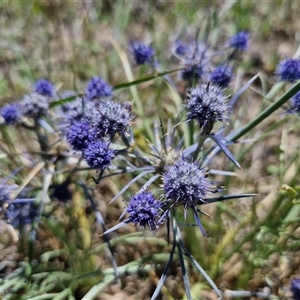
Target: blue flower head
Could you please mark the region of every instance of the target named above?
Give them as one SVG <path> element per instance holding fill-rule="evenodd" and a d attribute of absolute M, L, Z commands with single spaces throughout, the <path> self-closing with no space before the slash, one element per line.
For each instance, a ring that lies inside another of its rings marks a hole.
<path fill-rule="evenodd" d="M 130 50 L 132 53 L 134 58 L 137 65 L 141 65 L 146 63 L 150 63 L 153 59 L 154 53 L 154 49 L 153 51 L 152 47 L 148 46 L 141 42 L 131 42 L 130 46 Z"/>
<path fill-rule="evenodd" d="M 205 198 L 207 193 L 211 190 L 211 183 L 207 181 L 206 176 L 207 171 L 199 167 L 198 163 L 191 163 L 183 159 L 179 159 L 174 163 L 170 165 L 166 166 L 165 171 L 163 175 L 163 182 L 166 198 L 172 200 L 178 204 L 182 204 L 186 208 L 196 205 L 201 202 L 205 202 Z"/>
<path fill-rule="evenodd" d="M 71 146 L 73 150 L 79 151 L 83 151 L 87 146 L 89 142 L 93 141 L 96 138 L 93 136 L 93 132 L 90 124 L 86 119 L 82 119 L 82 120 L 75 122 L 70 126 L 69 131 L 67 135 L 67 140 Z"/>
<path fill-rule="evenodd" d="M 151 192 L 145 191 L 138 193 L 132 197 L 130 202 L 126 210 L 129 214 L 129 217 L 126 223 L 132 222 L 136 225 L 139 224 L 143 227 L 149 226 L 150 230 L 154 231 L 158 228 L 157 221 L 160 212 L 161 202 L 155 198 Z"/>
<path fill-rule="evenodd" d="M 54 93 L 54 87 L 52 83 L 45 79 L 39 79 L 39 80 L 35 82 L 34 87 L 34 92 L 43 96 L 49 97 L 49 98 L 53 97 Z"/>
<path fill-rule="evenodd" d="M 116 132 L 123 136 L 125 134 L 128 127 L 131 123 L 133 116 L 128 108 L 128 105 L 124 105 L 113 101 L 99 101 L 98 108 L 99 116 L 94 118 L 95 126 L 99 136 L 109 135 L 111 138 L 115 136 Z"/>
<path fill-rule="evenodd" d="M 20 101 L 21 113 L 23 115 L 29 118 L 38 118 L 46 115 L 48 111 L 49 105 L 47 98 L 41 95 L 36 93 L 33 93 L 29 95 L 25 95 L 23 99 Z"/>
<path fill-rule="evenodd" d="M 283 61 L 279 63 L 276 69 L 275 74 L 279 76 L 279 80 L 282 81 L 287 81 L 293 83 L 300 79 L 300 61 L 297 59 L 292 58 L 284 60 Z"/>
<path fill-rule="evenodd" d="M 225 88 L 226 87 L 228 86 L 232 78 L 233 72 L 232 68 L 226 65 L 222 65 L 218 67 L 212 72 L 212 73 L 210 77 L 210 81 L 215 84 Z"/>
<path fill-rule="evenodd" d="M 115 156 L 115 151 L 110 149 L 109 148 L 109 144 L 101 140 L 97 140 L 89 143 L 88 144 L 86 148 L 84 149 L 84 153 L 83 157 L 87 162 L 89 166 L 96 169 L 103 170 L 107 168 L 111 165 L 111 161 Z"/>
<path fill-rule="evenodd" d="M 92 77 L 90 81 L 88 82 L 86 90 L 86 96 L 88 100 L 100 99 L 105 98 L 109 98 L 113 96 L 113 88 L 105 81 L 99 77 Z"/>
<path fill-rule="evenodd" d="M 295 300 L 299 300 L 300 298 L 300 278 L 296 278 L 290 281 L 290 289 L 292 293 L 293 299 Z"/>
<path fill-rule="evenodd" d="M 187 120 L 195 119 L 201 127 L 206 126 L 208 128 L 212 127 L 214 123 L 219 121 L 224 123 L 227 119 L 226 113 L 229 107 L 227 102 L 228 96 L 224 94 L 224 90 L 217 85 L 201 84 L 193 88 L 191 88 L 188 93 L 187 98 L 185 105 L 187 112 Z"/>
<path fill-rule="evenodd" d="M 237 50 L 239 50 L 243 51 L 247 50 L 249 41 L 249 33 L 246 31 L 242 31 L 238 32 L 230 38 L 228 43 L 230 47 L 232 47 L 236 49 Z"/>
<path fill-rule="evenodd" d="M 17 123 L 20 119 L 20 110 L 18 106 L 17 105 L 13 103 L 14 104 L 9 104 L 5 106 L 1 109 L 1 114 L 4 119 L 5 123 L 11 125 Z"/>
<path fill-rule="evenodd" d="M 195 220 L 203 235 L 206 235 L 199 219 L 197 206 L 206 203 L 206 197 L 209 192 L 216 192 L 215 187 L 212 182 L 209 182 L 206 178 L 207 170 L 199 167 L 198 163 L 188 162 L 184 157 L 176 161 L 172 165 L 167 165 L 163 174 L 163 183 L 166 199 L 172 203 L 170 208 L 180 205 L 184 206 L 185 216 L 188 209 L 192 210 L 194 214 Z"/>

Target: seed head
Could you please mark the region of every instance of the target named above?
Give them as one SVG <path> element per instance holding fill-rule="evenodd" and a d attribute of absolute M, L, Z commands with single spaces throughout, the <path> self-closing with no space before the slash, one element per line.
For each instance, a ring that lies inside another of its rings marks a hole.
<path fill-rule="evenodd" d="M 131 42 L 130 49 L 134 57 L 135 61 L 137 65 L 141 65 L 146 63 L 150 63 L 153 60 L 154 52 L 152 48 L 153 47 L 148 46 L 141 42 Z"/>
<path fill-rule="evenodd" d="M 34 92 L 43 96 L 51 98 L 54 94 L 54 88 L 52 83 L 45 79 L 39 79 L 39 80 L 35 82 L 34 87 Z"/>
<path fill-rule="evenodd" d="M 232 47 L 236 49 L 237 50 L 239 50 L 243 51 L 247 50 L 249 41 L 249 33 L 246 31 L 242 31 L 238 32 L 230 38 L 228 43 L 230 47 Z"/>
<path fill-rule="evenodd" d="M 297 59 L 290 58 L 292 59 L 287 59 L 279 63 L 276 69 L 275 74 L 277 74 L 279 76 L 279 80 L 282 81 L 287 81 L 293 83 L 300 79 L 300 61 Z"/>
<path fill-rule="evenodd" d="M 109 149 L 109 144 L 101 140 L 96 140 L 98 141 L 94 141 L 90 142 L 84 150 L 84 157 L 90 167 L 95 168 L 101 170 L 103 170 L 107 168 L 111 165 L 111 161 L 115 156 L 115 151 Z"/>
<path fill-rule="evenodd" d="M 99 136 L 109 135 L 111 138 L 115 136 L 116 133 L 123 135 L 125 134 L 128 127 L 131 123 L 133 116 L 127 106 L 113 101 L 101 101 L 98 105 L 99 116 L 96 116 L 94 119 L 95 124 L 94 125 L 96 129 Z"/>
<path fill-rule="evenodd" d="M 158 226 L 157 221 L 160 209 L 161 203 L 159 200 L 155 199 L 154 195 L 148 191 L 144 191 L 139 193 L 132 197 L 130 202 L 126 210 L 129 214 L 128 222 L 134 223 L 135 225 L 140 224 L 140 226 L 145 227 L 147 224 L 152 231 L 156 230 Z"/>
<path fill-rule="evenodd" d="M 20 102 L 21 111 L 22 115 L 23 115 L 29 118 L 38 118 L 46 115 L 48 111 L 49 105 L 47 98 L 41 95 L 36 93 L 32 93 L 32 94 L 23 96 L 25 97 Z"/>
<path fill-rule="evenodd" d="M 90 81 L 88 83 L 86 90 L 86 97 L 88 100 L 101 99 L 105 98 L 109 98 L 113 96 L 113 89 L 107 82 L 103 80 L 99 77 L 92 77 Z"/>
<path fill-rule="evenodd" d="M 232 78 L 233 72 L 232 68 L 223 65 L 218 67 L 217 67 L 212 73 L 210 77 L 210 81 L 215 84 L 221 86 L 219 87 L 224 87 L 224 88 L 228 86 Z"/>
<path fill-rule="evenodd" d="M 20 112 L 19 108 L 16 104 L 12 103 L 14 104 L 9 104 L 5 106 L 1 109 L 1 114 L 4 119 L 5 123 L 11 125 L 17 123 L 20 119 Z"/>
<path fill-rule="evenodd" d="M 199 123 L 200 127 L 212 127 L 215 122 L 225 122 L 228 118 L 224 115 L 228 109 L 228 104 L 227 102 L 228 96 L 224 94 L 224 90 L 218 86 L 214 85 L 205 84 L 201 84 L 189 90 L 185 106 L 187 110 L 187 120 L 195 119 Z"/>

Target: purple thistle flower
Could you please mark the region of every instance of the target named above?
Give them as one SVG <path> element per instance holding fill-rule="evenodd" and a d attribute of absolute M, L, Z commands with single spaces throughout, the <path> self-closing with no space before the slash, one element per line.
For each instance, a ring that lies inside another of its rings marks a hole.
<path fill-rule="evenodd" d="M 282 81 L 287 81 L 293 83 L 300 79 L 300 62 L 298 59 L 290 58 L 291 59 L 287 59 L 279 63 L 276 69 L 275 74 L 279 76 L 279 80 Z"/>
<path fill-rule="evenodd" d="M 5 180 L 0 180 L 0 208 L 4 205 L 2 204 L 9 202 L 11 197 L 10 191 L 10 187 L 7 185 Z"/>
<path fill-rule="evenodd" d="M 95 139 L 92 133 L 91 125 L 90 124 L 87 120 L 84 119 L 73 123 L 69 129 L 67 136 L 67 140 L 71 146 L 73 150 L 78 151 L 82 151 L 87 147 L 88 143 L 94 140 Z"/>
<path fill-rule="evenodd" d="M 163 176 L 164 189 L 166 194 L 166 198 L 172 200 L 178 204 L 182 204 L 186 208 L 197 205 L 200 202 L 204 203 L 207 192 L 211 191 L 212 185 L 207 181 L 206 176 L 207 171 L 205 169 L 201 169 L 197 163 L 190 163 L 183 158 L 177 161 L 171 165 L 166 166 Z"/>
<path fill-rule="evenodd" d="M 54 88 L 52 83 L 45 79 L 39 79 L 39 80 L 35 82 L 34 87 L 34 92 L 43 96 L 50 97 L 50 98 L 53 97 L 54 93 Z"/>
<path fill-rule="evenodd" d="M 17 123 L 20 119 L 20 111 L 18 106 L 14 103 L 4 106 L 1 110 L 1 114 L 4 119 L 5 123 L 11 125 Z"/>
<path fill-rule="evenodd" d="M 29 95 L 25 95 L 23 99 L 20 101 L 21 113 L 23 115 L 29 118 L 38 118 L 46 115 L 48 111 L 49 105 L 47 98 L 41 95 L 34 93 L 33 93 Z"/>
<path fill-rule="evenodd" d="M 228 42 L 229 46 L 234 48 L 237 50 L 239 50 L 243 51 L 247 50 L 248 46 L 249 38 L 249 33 L 246 31 L 242 31 L 238 32 L 230 38 Z"/>
<path fill-rule="evenodd" d="M 99 116 L 94 117 L 94 125 L 97 131 L 98 135 L 102 137 L 107 134 L 112 138 L 117 133 L 124 135 L 128 127 L 131 123 L 133 116 L 128 108 L 128 105 L 124 105 L 113 101 L 102 101 L 98 103 L 98 108 Z"/>
<path fill-rule="evenodd" d="M 205 201 L 207 193 L 218 191 L 215 190 L 212 182 L 210 182 L 206 179 L 207 171 L 206 169 L 201 169 L 197 163 L 191 163 L 182 158 L 171 165 L 167 165 L 164 172 L 163 177 L 163 184 L 165 192 L 166 199 L 171 201 L 172 203 L 169 209 L 175 206 L 183 205 L 185 212 L 185 216 L 186 218 L 186 213 L 189 208 L 193 210 L 195 219 L 197 224 L 204 236 L 205 234 L 197 213 L 197 205 L 200 204 L 200 205 L 207 202 Z"/>
<path fill-rule="evenodd" d="M 141 65 L 146 63 L 150 63 L 153 59 L 154 53 L 154 49 L 153 51 L 152 47 L 148 46 L 141 42 L 131 42 L 130 46 L 130 50 L 132 53 L 134 57 L 135 61 L 137 65 Z"/>
<path fill-rule="evenodd" d="M 299 300 L 300 298 L 300 278 L 296 278 L 290 281 L 290 289 L 292 293 L 292 296 L 294 300 Z"/>
<path fill-rule="evenodd" d="M 105 81 L 99 77 L 92 77 L 90 81 L 88 82 L 86 90 L 86 96 L 88 100 L 100 99 L 105 98 L 109 98 L 113 96 L 113 87 L 112 87 Z"/>
<path fill-rule="evenodd" d="M 185 106 L 187 110 L 187 120 L 195 119 L 201 127 L 206 127 L 212 129 L 213 124 L 218 121 L 225 122 L 228 118 L 224 115 L 228 109 L 228 104 L 227 102 L 228 96 L 224 94 L 224 90 L 217 85 L 201 84 L 189 90 Z"/>
<path fill-rule="evenodd" d="M 215 84 L 225 88 L 226 87 L 228 86 L 232 78 L 233 72 L 232 68 L 231 68 L 226 65 L 222 65 L 222 66 L 217 67 L 212 73 L 210 77 L 210 81 Z"/>
<path fill-rule="evenodd" d="M 129 214 L 129 218 L 126 221 L 126 223 L 133 222 L 135 225 L 140 224 L 144 228 L 147 224 L 152 231 L 156 230 L 158 226 L 157 223 L 158 216 L 160 211 L 161 203 L 160 201 L 156 199 L 152 193 L 147 191 L 138 193 L 132 197 L 130 202 L 126 210 Z"/>
<path fill-rule="evenodd" d="M 109 144 L 101 140 L 96 140 L 98 141 L 94 141 L 90 142 L 84 150 L 84 154 L 83 156 L 84 158 L 87 162 L 90 167 L 98 169 L 103 170 L 107 168 L 111 165 L 111 161 L 115 156 L 115 151 L 110 149 L 109 148 Z"/>

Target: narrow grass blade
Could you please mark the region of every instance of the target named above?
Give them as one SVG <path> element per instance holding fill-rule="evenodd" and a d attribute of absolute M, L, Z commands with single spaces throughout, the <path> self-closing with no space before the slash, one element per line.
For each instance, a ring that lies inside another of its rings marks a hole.
<path fill-rule="evenodd" d="M 180 235 L 178 235 L 179 229 L 178 227 L 177 230 L 177 237 L 176 235 L 177 242 L 177 246 L 179 257 L 180 264 L 182 272 L 184 285 L 186 293 L 186 296 L 188 300 L 192 300 L 191 292 L 190 287 L 188 275 L 185 265 L 185 263 L 181 246 L 179 241 L 180 239 Z"/>
<path fill-rule="evenodd" d="M 203 276 L 211 286 L 215 292 L 219 297 L 219 299 L 222 299 L 222 296 L 220 291 L 217 287 L 213 281 L 205 271 L 199 264 L 195 259 L 189 252 L 185 246 L 181 239 L 179 241 L 180 245 L 184 251 L 184 253 L 190 260 L 195 266 L 197 269 Z"/>
<path fill-rule="evenodd" d="M 156 288 L 151 298 L 151 300 L 155 300 L 158 296 L 161 289 L 166 278 L 168 270 L 172 261 L 175 252 L 176 244 L 176 240 L 174 239 L 172 247 L 168 261 L 161 276 Z"/>

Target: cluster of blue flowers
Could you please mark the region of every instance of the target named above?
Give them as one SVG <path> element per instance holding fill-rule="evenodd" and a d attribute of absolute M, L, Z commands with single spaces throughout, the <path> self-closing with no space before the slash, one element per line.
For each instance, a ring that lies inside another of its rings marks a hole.
<path fill-rule="evenodd" d="M 149 143 L 149 153 L 140 150 L 134 140 L 132 102 L 116 101 L 117 96 L 116 89 L 100 77 L 91 77 L 81 95 L 72 91 L 57 92 L 52 83 L 45 79 L 38 80 L 34 85 L 31 93 L 18 102 L 7 104 L 0 110 L 4 125 L 15 125 L 38 131 L 40 124 L 50 123 L 69 146 L 67 154 L 76 158 L 78 165 L 85 161 L 84 169 L 95 170 L 100 174 L 97 183 L 102 179 L 104 173 L 114 169 L 118 175 L 128 172 L 134 174 L 131 180 L 112 201 L 123 193 L 135 182 L 142 178 L 146 181 L 136 194 L 131 196 L 124 210 L 125 219 L 102 233 L 106 235 L 130 223 L 155 231 L 163 224 L 176 217 L 176 210 L 180 208 L 186 221 L 188 210 L 192 212 L 196 224 L 205 237 L 206 233 L 198 213 L 204 213 L 199 206 L 225 199 L 214 195 L 225 190 L 219 183 L 210 179 L 208 166 L 199 159 L 204 142 L 208 139 L 216 143 L 220 150 L 239 168 L 238 163 L 227 148 L 228 142 L 221 131 L 213 131 L 224 127 L 228 123 L 233 106 L 227 89 L 233 78 L 235 63 L 234 59 L 248 49 L 250 33 L 241 30 L 224 43 L 224 52 L 217 52 L 204 42 L 193 41 L 189 43 L 178 39 L 174 44 L 172 50 L 174 55 L 180 62 L 179 76 L 185 83 L 184 100 L 182 104 L 184 115 L 181 123 L 178 119 L 169 120 L 167 131 L 161 123 L 163 133 L 160 140 L 156 124 L 155 131 L 156 145 Z M 27 224 L 39 222 L 43 212 L 43 205 L 30 198 L 20 199 L 13 199 L 11 188 L 3 179 L 0 183 L 0 213 L 3 209 L 7 221 L 15 227 L 22 228 Z M 131 42 L 129 49 L 136 65 L 146 65 L 157 71 L 158 62 L 155 58 L 155 52 L 152 47 L 141 42 Z M 279 80 L 293 83 L 300 79 L 300 60 L 293 58 L 280 62 L 275 72 Z M 184 148 L 182 138 L 177 131 L 182 122 L 189 122 L 195 132 L 192 137 L 197 142 Z M 287 113 L 300 113 L 300 91 L 291 99 L 292 107 Z M 299 295 L 299 280 L 291 282 L 292 295 Z M 72 198 L 67 191 L 61 198 L 68 199 Z M 54 193 L 55 197 L 60 198 L 60 192 L 58 188 Z M 41 150 L 47 151 L 47 146 L 41 146 Z M 68 183 L 72 181 L 71 176 L 64 182 Z M 226 55 L 220 59 L 220 53 Z M 66 185 L 62 184 L 62 189 L 66 189 Z M 176 122 L 175 127 L 169 124 Z M 168 83 L 173 84 L 164 76 Z"/>
<path fill-rule="evenodd" d="M 85 160 L 88 166 L 92 169 L 100 170 L 100 180 L 104 170 L 114 167 L 112 161 L 120 155 L 126 155 L 136 158 L 139 163 L 135 170 L 147 169 L 146 175 L 155 174 L 140 191 L 132 197 L 126 209 L 129 216 L 125 221 L 104 233 L 108 233 L 130 222 L 143 227 L 148 226 L 153 232 L 161 225 L 174 207 L 182 206 L 185 212 L 190 208 L 195 216 L 195 221 L 205 236 L 205 232 L 198 216 L 198 206 L 210 202 L 209 195 L 222 190 L 216 183 L 208 179 L 209 171 L 196 160 L 197 154 L 197 144 L 191 152 L 177 145 L 165 145 L 161 151 L 153 146 L 157 160 L 148 158 L 141 154 L 135 147 L 132 136 L 131 127 L 134 115 L 131 110 L 131 103 L 121 103 L 114 100 L 115 94 L 114 88 L 100 77 L 91 77 L 82 96 L 69 91 L 60 93 L 56 92 L 53 84 L 42 78 L 35 83 L 31 94 L 25 96 L 21 101 L 4 106 L 1 110 L 4 123 L 9 125 L 16 124 L 22 125 L 28 119 L 38 121 L 48 116 L 51 101 L 62 101 L 62 105 L 56 106 L 57 128 L 68 143 L 74 154 Z M 173 53 L 180 61 L 183 68 L 179 71 L 181 79 L 188 82 L 185 101 L 183 106 L 186 110 L 185 122 L 195 121 L 199 129 L 200 136 L 218 141 L 218 145 L 224 150 L 227 146 L 212 132 L 216 123 L 220 122 L 226 125 L 230 114 L 229 95 L 226 94 L 226 89 L 232 80 L 234 71 L 233 53 L 247 51 L 250 36 L 248 32 L 242 31 L 230 38 L 224 47 L 228 49 L 225 60 L 214 67 L 213 58 L 219 55 L 203 42 L 196 42 L 186 43 L 178 39 L 173 46 Z M 153 48 L 141 42 L 131 42 L 129 49 L 137 65 L 147 64 L 152 67 L 156 67 Z M 286 59 L 278 65 L 275 73 L 280 80 L 294 82 L 300 78 L 300 61 L 296 59 Z M 155 197 L 153 193 L 147 190 L 152 182 L 160 177 L 162 184 L 162 188 L 159 193 L 159 197 Z M 10 202 L 9 195 L 3 184 L 0 188 L 0 198 L 1 204 Z M 11 212 L 16 211 L 17 205 L 10 204 L 12 211 L 8 214 L 12 224 L 20 224 L 15 220 L 21 215 Z M 291 111 L 299 113 L 300 101 L 299 93 L 293 97 L 293 107 Z M 124 141 L 124 149 L 118 150 L 112 146 L 115 142 Z M 26 211 L 34 210 L 31 203 Z M 174 155 L 167 157 L 167 150 Z M 226 155 L 230 155 L 226 149 Z M 30 215 L 29 211 L 26 216 Z"/>

